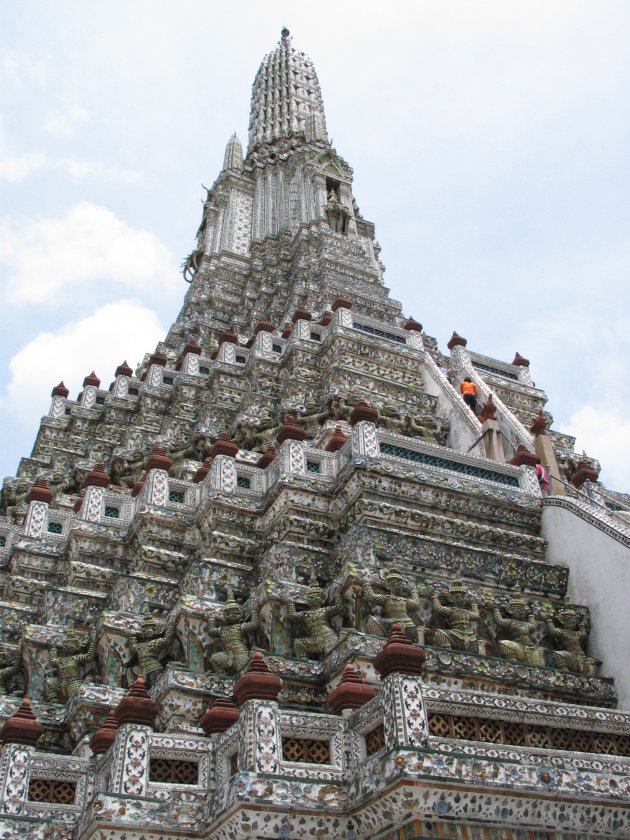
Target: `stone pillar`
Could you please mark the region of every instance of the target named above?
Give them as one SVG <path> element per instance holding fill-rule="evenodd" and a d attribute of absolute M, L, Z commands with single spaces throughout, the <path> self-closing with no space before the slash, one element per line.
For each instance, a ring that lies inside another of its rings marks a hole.
<path fill-rule="evenodd" d="M 239 772 L 244 772 L 268 774 L 278 774 L 280 767 L 280 759 L 282 755 L 281 737 L 277 720 L 278 703 L 274 701 L 252 699 L 245 702 L 240 706 L 239 727 L 239 743 L 238 768 Z"/>
<path fill-rule="evenodd" d="M 422 748 L 427 746 L 429 732 L 427 714 L 422 695 L 422 677 L 400 673 L 392 673 L 383 679 L 383 686 L 381 697 L 384 715 L 385 742 L 388 747 L 396 749 L 402 747 Z"/>
<path fill-rule="evenodd" d="M 84 482 L 85 493 L 81 502 L 80 513 L 81 518 L 86 521 L 98 522 L 103 512 L 104 505 L 105 491 L 110 482 L 110 477 L 105 471 L 102 464 L 98 463 L 87 475 Z"/>
<path fill-rule="evenodd" d="M 129 384 L 129 380 L 133 373 L 132 369 L 125 360 L 123 364 L 118 366 L 115 372 L 115 381 L 112 390 L 113 396 L 116 398 L 125 398 L 128 394 Z"/>
<path fill-rule="evenodd" d="M 483 422 L 481 428 L 483 434 L 485 434 L 484 441 L 486 452 L 486 457 L 495 460 L 505 462 L 505 455 L 503 447 L 502 436 L 498 422 L 493 419 L 488 419 Z"/>
<path fill-rule="evenodd" d="M 256 335 L 253 346 L 256 351 L 268 353 L 273 351 L 273 341 L 272 334 L 267 331 L 259 331 Z"/>
<path fill-rule="evenodd" d="M 300 441 L 288 439 L 281 444 L 279 452 L 280 464 L 280 472 L 289 475 L 296 475 L 301 476 L 306 475 L 306 453 L 304 444 Z"/>
<path fill-rule="evenodd" d="M 213 458 L 210 474 L 209 482 L 211 490 L 217 490 L 222 492 L 231 493 L 235 491 L 237 479 L 235 463 L 233 456 L 219 454 Z"/>
<path fill-rule="evenodd" d="M 143 491 L 143 495 L 144 501 L 148 504 L 158 506 L 164 506 L 169 500 L 169 472 L 172 465 L 172 459 L 165 452 L 162 446 L 157 444 L 145 463 L 144 467 L 146 476 Z"/>
<path fill-rule="evenodd" d="M 557 495 L 565 495 L 565 489 L 563 484 L 554 477 L 560 475 L 555 453 L 550 438 L 545 434 L 539 434 L 535 436 L 535 449 L 537 457 L 540 458 L 542 464 L 547 470 L 549 474 L 550 490 L 550 494 Z"/>
<path fill-rule="evenodd" d="M 293 327 L 292 338 L 297 339 L 310 339 L 311 332 L 311 328 L 310 321 L 302 319 L 300 319 L 295 322 Z"/>
<path fill-rule="evenodd" d="M 69 390 L 62 381 L 52 389 L 51 395 L 52 399 L 51 405 L 49 411 L 49 416 L 56 418 L 64 417 L 66 409 L 67 399 L 69 395 Z"/>
<path fill-rule="evenodd" d="M 407 341 L 407 345 L 419 350 L 423 350 L 424 348 L 422 337 L 421 335 L 422 331 L 422 325 L 410 316 L 403 325 L 403 328 L 408 332 Z"/>
<path fill-rule="evenodd" d="M 148 386 L 156 387 L 162 384 L 163 370 L 166 365 L 167 359 L 162 353 L 155 353 L 150 357 L 146 374 L 143 377 L 143 381 L 145 381 Z"/>
<path fill-rule="evenodd" d="M 95 405 L 98 388 L 100 387 L 100 380 L 92 370 L 92 373 L 84 378 L 83 383 L 83 390 L 80 401 L 81 405 L 86 408 L 90 408 Z"/>
<path fill-rule="evenodd" d="M 338 295 L 333 302 L 331 308 L 333 315 L 332 323 L 333 327 L 353 328 L 352 302 L 343 295 Z"/>
<path fill-rule="evenodd" d="M 236 349 L 236 344 L 229 342 L 223 342 L 219 348 L 217 358 L 218 362 L 235 363 Z"/>
<path fill-rule="evenodd" d="M 26 806 L 29 784 L 30 769 L 36 747 L 13 743 L 6 743 L 2 748 L 0 756 L 0 815 L 20 815 Z"/>
<path fill-rule="evenodd" d="M 44 532 L 48 521 L 48 514 L 49 506 L 55 497 L 44 479 L 38 479 L 29 492 L 27 497 L 28 509 L 24 524 L 24 535 L 34 538 L 40 538 Z"/>
<path fill-rule="evenodd" d="M 112 759 L 109 792 L 126 796 L 146 796 L 147 792 L 150 751 L 149 746 L 152 729 L 148 726 L 142 726 L 132 723 L 119 726 L 112 749 Z"/>

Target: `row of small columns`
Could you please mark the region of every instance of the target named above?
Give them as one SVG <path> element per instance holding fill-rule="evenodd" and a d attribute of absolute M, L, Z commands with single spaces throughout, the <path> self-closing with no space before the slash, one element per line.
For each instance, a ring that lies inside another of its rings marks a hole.
<path fill-rule="evenodd" d="M 421 677 L 426 656 L 424 649 L 412 643 L 395 623 L 386 642 L 372 662 L 382 681 L 383 720 L 386 744 L 391 748 L 425 746 L 428 734 L 427 718 L 422 702 Z M 149 738 L 160 710 L 148 693 L 143 680 L 139 678 L 91 738 L 90 745 L 94 756 L 101 756 L 113 747 L 109 792 L 113 794 L 146 795 L 148 782 Z M 271 672 L 261 652 L 255 651 L 246 670 L 235 683 L 233 696 L 216 698 L 198 722 L 207 737 L 224 732 L 238 722 L 243 733 L 250 731 L 249 723 L 263 705 L 277 710 L 279 694 L 284 684 L 280 676 Z M 0 779 L 9 779 L 9 767 L 15 762 L 30 766 L 34 757 L 35 745 L 45 730 L 33 713 L 29 699 L 25 696 L 18 711 L 6 721 L 0 732 Z M 349 662 L 343 670 L 340 682 L 328 695 L 327 706 L 334 714 L 346 716 L 375 698 L 375 692 Z M 238 769 L 256 773 L 258 752 L 265 747 L 252 742 L 244 759 L 247 766 Z M 26 805 L 28 782 L 27 777 L 21 787 L 22 802 L 12 801 L 12 814 L 19 814 Z M 125 765 L 134 761 L 132 790 Z M 412 694 L 416 700 L 415 708 L 410 710 L 404 700 Z M 277 718 L 273 714 L 268 717 L 271 725 L 277 727 Z"/>
<path fill-rule="evenodd" d="M 352 302 L 343 295 L 337 295 L 330 310 L 326 310 L 317 323 L 322 326 L 329 326 L 335 319 L 340 326 L 352 326 L 352 320 L 349 312 L 352 308 Z M 202 348 L 196 340 L 191 338 L 186 342 L 174 369 L 186 375 L 199 375 L 199 359 L 202 354 Z M 234 363 L 239 336 L 228 328 L 219 335 L 217 346 L 210 356 L 212 360 Z M 267 318 L 258 320 L 251 337 L 245 344 L 246 349 L 253 347 L 266 352 L 271 351 L 271 335 L 276 328 Z M 162 383 L 163 369 L 168 362 L 164 353 L 155 353 L 150 356 L 146 370 L 140 380 L 150 386 L 158 386 Z M 134 376 L 131 368 L 125 360 L 115 371 L 115 379 L 108 390 L 117 398 L 128 396 L 129 380 Z M 286 322 L 280 337 L 288 340 L 295 329 L 298 337 L 309 337 L 298 322 L 310 322 L 314 316 L 305 308 L 299 307 L 294 312 L 291 321 Z M 83 389 L 77 400 L 86 409 L 94 406 L 101 381 L 93 370 L 83 381 Z M 49 413 L 51 417 L 63 417 L 70 391 L 62 380 L 51 392 L 52 401 Z M 403 324 L 404 330 L 420 334 L 423 326 L 410 316 Z"/>

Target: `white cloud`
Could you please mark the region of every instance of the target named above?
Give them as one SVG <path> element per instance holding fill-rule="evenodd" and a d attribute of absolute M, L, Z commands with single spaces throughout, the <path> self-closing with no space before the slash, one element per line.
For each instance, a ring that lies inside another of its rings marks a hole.
<path fill-rule="evenodd" d="M 11 182 L 19 182 L 38 171 L 48 164 L 48 160 L 46 155 L 39 152 L 16 156 L 0 156 L 0 179 L 4 179 Z"/>
<path fill-rule="evenodd" d="M 42 332 L 14 355 L 9 364 L 11 377 L 6 390 L 6 395 L 1 401 L 6 412 L 19 422 L 36 426 L 51 389 L 62 379 L 71 391 L 71 397 L 75 398 L 85 376 L 93 369 L 102 380 L 102 387 L 107 387 L 112 380 L 116 366 L 125 359 L 134 367 L 163 337 L 165 332 L 155 312 L 136 300 L 124 299 L 100 307 L 87 317 L 67 323 L 58 330 Z"/>
<path fill-rule="evenodd" d="M 71 158 L 68 158 L 58 162 L 58 166 L 64 170 L 75 180 L 80 180 L 86 177 L 95 177 L 104 179 L 110 181 L 115 181 L 121 183 L 132 183 L 136 181 L 140 178 L 142 173 L 137 170 L 128 170 L 98 162 L 82 161 Z"/>
<path fill-rule="evenodd" d="M 584 450 L 590 455 L 601 461 L 602 469 L 600 477 L 607 487 L 613 489 L 626 490 L 630 482 L 630 418 L 606 407 L 601 407 L 588 404 L 578 410 L 571 418 L 565 432 L 576 437 L 576 452 Z"/>
<path fill-rule="evenodd" d="M 84 161 L 73 158 L 55 159 L 42 152 L 34 152 L 29 154 L 19 155 L 0 154 L 0 178 L 12 182 L 20 182 L 44 168 L 53 169 L 59 169 L 65 172 L 75 181 L 80 181 L 86 178 L 99 178 L 107 181 L 127 184 L 138 181 L 142 174 L 139 170 L 130 170 L 96 161 Z"/>
<path fill-rule="evenodd" d="M 62 138 L 68 138 L 73 136 L 80 125 L 86 122 L 89 118 L 88 112 L 76 103 L 66 101 L 61 110 L 49 114 L 45 121 L 44 126 L 45 130 L 51 135 Z"/>
<path fill-rule="evenodd" d="M 0 226 L 0 261 L 9 267 L 4 293 L 11 302 L 19 304 L 59 301 L 62 293 L 106 283 L 123 285 L 127 291 L 137 292 L 174 286 L 177 269 L 167 248 L 150 232 L 132 227 L 105 208 L 86 201 L 73 206 L 64 217 L 40 219 L 18 227 L 5 220 Z"/>

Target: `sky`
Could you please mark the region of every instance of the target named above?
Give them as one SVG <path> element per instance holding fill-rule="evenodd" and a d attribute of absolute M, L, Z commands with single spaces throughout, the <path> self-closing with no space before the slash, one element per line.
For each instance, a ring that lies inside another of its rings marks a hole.
<path fill-rule="evenodd" d="M 85 375 L 95 370 L 106 388 L 124 358 L 134 367 L 160 340 L 177 314 L 187 288 L 178 267 L 193 246 L 204 193 L 221 168 L 225 144 L 234 130 L 246 146 L 251 86 L 261 58 L 277 44 L 283 24 L 291 30 L 293 45 L 313 57 L 323 92 L 329 134 L 338 152 L 354 168 L 354 194 L 364 217 L 375 222 L 390 291 L 444 349 L 453 329 L 467 338 L 470 350 L 510 362 L 516 350 L 531 360 L 532 377 L 548 396 L 555 429 L 577 436 L 577 447 L 602 461 L 601 479 L 612 489 L 630 491 L 630 389 L 624 378 L 630 345 L 630 4 L 625 0 L 410 0 L 329 2 L 164 0 L 5 1 L 0 4 L 0 292 L 3 314 L 0 335 L 0 475 L 14 474 L 21 456 L 29 454 L 52 387 L 63 379 L 75 398 Z"/>

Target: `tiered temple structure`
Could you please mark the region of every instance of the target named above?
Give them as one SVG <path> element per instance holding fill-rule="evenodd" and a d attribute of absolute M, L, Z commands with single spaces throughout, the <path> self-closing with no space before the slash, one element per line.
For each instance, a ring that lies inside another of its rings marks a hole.
<path fill-rule="evenodd" d="M 604 488 L 595 459 L 574 453 L 574 439 L 550 428 L 546 393 L 534 385 L 526 358 L 505 362 L 472 351 L 456 332 L 445 351 L 388 295 L 373 224 L 362 217 L 353 195 L 352 170 L 329 143 L 318 79 L 310 58 L 292 47 L 288 31 L 264 60 L 254 82 L 247 153 L 234 135 L 227 145 L 223 169 L 207 194 L 195 249 L 185 262 L 187 298 L 165 340 L 133 371 L 125 361 L 107 386 L 92 372 L 75 400 L 60 382 L 31 454 L 4 483 L 0 521 L 0 742 L 0 838 L 127 840 L 278 838 L 544 840 L 630 837 L 630 682 L 626 596 L 630 566 L 629 497 Z M 465 376 L 478 386 L 480 414 L 473 413 L 459 393 Z M 551 495 L 543 499 L 534 467 L 537 456 L 552 474 Z"/>

